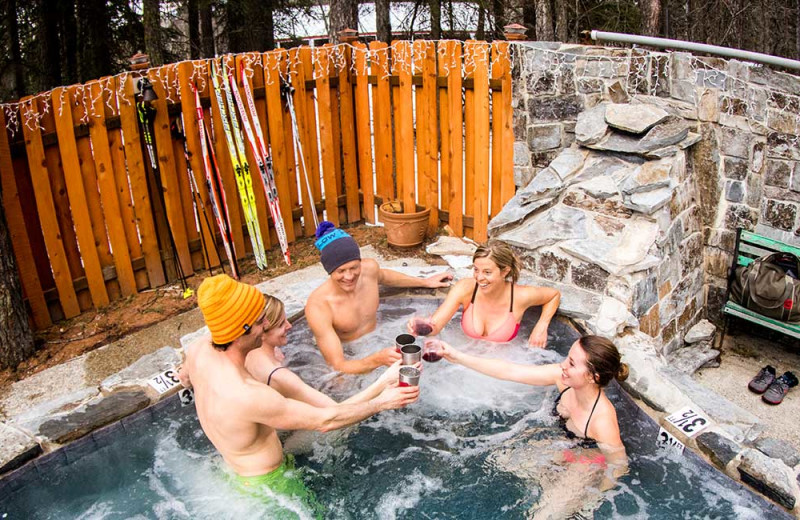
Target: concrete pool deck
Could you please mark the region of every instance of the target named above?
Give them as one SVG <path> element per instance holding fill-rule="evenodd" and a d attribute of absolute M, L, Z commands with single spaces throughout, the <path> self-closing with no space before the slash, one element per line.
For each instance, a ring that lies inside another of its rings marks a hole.
<path fill-rule="evenodd" d="M 793 390 L 779 407 L 770 407 L 747 391 L 747 382 L 762 365 L 771 364 L 781 373 L 799 366 L 800 356 L 774 344 L 740 335 L 726 337 L 721 367 L 702 369 L 694 378 L 676 370 L 656 354 L 640 332 L 622 338 L 620 345 L 624 358 L 632 367 L 632 374 L 625 387 L 655 419 L 678 438 L 734 478 L 749 482 L 798 517 L 798 481 L 800 438 L 796 425 L 800 404 L 800 389 Z M 179 347 L 205 331 L 199 309 L 193 309 L 80 357 L 16 383 L 0 399 L 0 474 L 10 471 L 42 453 L 47 452 L 175 393 L 177 387 L 160 394 L 146 381 L 179 364 Z M 283 299 L 290 319 L 301 316 L 306 297 L 326 276 L 319 264 L 258 284 L 259 289 Z M 693 439 L 684 438 L 665 423 L 664 418 L 687 404 L 709 415 L 713 425 Z M 448 267 L 430 266 L 417 258 L 383 259 L 369 246 L 361 249 L 363 256 L 377 258 L 384 266 L 404 270 L 409 274 L 426 275 Z M 455 267 L 457 277 L 472 276 L 458 254 L 444 257 Z M 568 315 L 576 304 L 565 299 L 563 311 Z M 437 295 L 431 290 L 413 290 L 417 294 Z M 747 357 L 736 352 L 751 352 L 757 357 Z M 742 342 L 752 346 L 748 350 L 736 345 Z"/>

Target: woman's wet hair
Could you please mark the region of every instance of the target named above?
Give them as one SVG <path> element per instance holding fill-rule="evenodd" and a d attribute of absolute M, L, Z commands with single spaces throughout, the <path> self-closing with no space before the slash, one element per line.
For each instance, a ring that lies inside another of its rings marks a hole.
<path fill-rule="evenodd" d="M 284 304 L 280 299 L 268 294 L 264 294 L 265 300 L 266 302 L 263 315 L 264 331 L 267 331 L 279 325 L 283 319 L 284 311 Z M 224 352 L 234 342 L 230 342 L 225 344 L 217 344 L 212 342 L 213 347 Z M 247 335 L 251 333 L 252 327 L 247 327 L 243 335 Z"/>
<path fill-rule="evenodd" d="M 507 267 L 510 268 L 508 276 L 514 284 L 519 278 L 521 267 L 520 260 L 508 244 L 499 240 L 491 240 L 486 244 L 478 247 L 473 256 L 473 262 L 479 258 L 487 258 L 492 261 L 502 270 Z"/>
<path fill-rule="evenodd" d="M 264 330 L 267 331 L 277 326 L 282 322 L 284 313 L 284 303 L 279 299 L 271 295 L 265 293 L 265 298 L 266 302 L 264 318 Z"/>
<path fill-rule="evenodd" d="M 625 363 L 621 362 L 621 356 L 615 345 L 609 340 L 600 336 L 588 335 L 580 338 L 579 343 L 586 353 L 588 370 L 594 375 L 595 380 L 600 387 L 605 386 L 613 379 L 620 381 L 627 379 L 629 372 L 629 366 Z"/>

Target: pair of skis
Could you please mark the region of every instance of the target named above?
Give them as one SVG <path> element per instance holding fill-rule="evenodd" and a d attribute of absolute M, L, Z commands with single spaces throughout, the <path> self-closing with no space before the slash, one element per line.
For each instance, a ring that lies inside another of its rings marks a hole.
<path fill-rule="evenodd" d="M 241 199 L 257 265 L 262 269 L 266 267 L 266 256 L 257 218 L 256 206 L 250 167 L 245 154 L 244 144 L 237 114 L 237 108 L 243 129 L 256 161 L 271 216 L 273 220 L 286 265 L 291 265 L 288 241 L 280 209 L 271 158 L 262 137 L 262 133 L 251 89 L 247 81 L 244 82 L 249 112 L 245 109 L 244 101 L 233 73 L 222 61 L 222 74 L 223 83 L 220 84 L 215 63 L 212 62 L 212 82 L 220 111 L 223 130 L 236 177 L 237 188 Z"/>
<path fill-rule="evenodd" d="M 195 99 L 197 119 L 200 137 L 201 151 L 209 197 L 212 207 L 212 211 L 221 235 L 224 248 L 230 264 L 233 278 L 238 279 L 239 275 L 231 229 L 227 201 L 210 133 L 205 123 L 199 92 L 196 86 L 193 82 L 192 87 Z"/>

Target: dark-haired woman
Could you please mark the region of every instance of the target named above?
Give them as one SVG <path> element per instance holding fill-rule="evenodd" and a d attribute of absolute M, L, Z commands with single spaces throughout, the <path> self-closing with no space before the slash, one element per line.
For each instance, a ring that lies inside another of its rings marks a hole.
<path fill-rule="evenodd" d="M 451 288 L 445 300 L 427 322 L 432 330 L 423 333 L 416 329 L 413 320 L 409 324 L 409 332 L 419 335 L 433 335 L 438 333 L 450 320 L 459 308 L 463 307 L 461 324 L 463 332 L 470 337 L 495 342 L 508 342 L 516 337 L 524 313 L 530 306 L 542 306 L 542 312 L 528 339 L 529 346 L 541 348 L 546 346 L 548 326 L 560 303 L 560 291 L 550 288 L 517 284 L 521 268 L 520 261 L 508 244 L 498 240 L 491 240 L 488 244 L 480 246 L 473 255 L 473 279 L 462 279 Z"/>
<path fill-rule="evenodd" d="M 552 412 L 558 415 L 566 436 L 577 440 L 577 445 L 569 449 L 558 448 L 552 453 L 553 439 L 543 439 L 520 445 L 512 440 L 507 447 L 490 456 L 495 465 L 524 479 L 530 478 L 542 490 L 532 518 L 567 518 L 577 512 L 589 514 L 604 500 L 603 491 L 613 488 L 617 479 L 627 471 L 627 456 L 620 435 L 616 412 L 603 389 L 612 379 L 623 381 L 628 377 L 628 365 L 621 362 L 619 351 L 611 341 L 597 336 L 583 336 L 572 345 L 565 360 L 558 364 L 538 365 L 523 365 L 497 359 L 482 358 L 461 352 L 447 344 L 442 344 L 442 356 L 447 360 L 495 378 L 538 386 L 554 385 L 560 390 Z M 541 460 L 544 455 L 555 464 Z"/>
<path fill-rule="evenodd" d="M 584 448 L 600 448 L 599 457 L 588 459 L 575 458 L 574 462 L 606 464 L 624 464 L 626 460 L 625 449 L 621 439 L 615 410 L 602 388 L 613 379 L 624 381 L 628 375 L 628 366 L 620 361 L 620 355 L 613 342 L 598 336 L 583 336 L 572 345 L 565 360 L 558 364 L 538 365 L 522 365 L 502 360 L 477 357 L 459 351 L 445 343 L 442 347 L 442 356 L 450 361 L 495 378 L 538 386 L 555 385 L 560 392 L 553 411 L 560 417 L 567 436 L 579 439 Z"/>

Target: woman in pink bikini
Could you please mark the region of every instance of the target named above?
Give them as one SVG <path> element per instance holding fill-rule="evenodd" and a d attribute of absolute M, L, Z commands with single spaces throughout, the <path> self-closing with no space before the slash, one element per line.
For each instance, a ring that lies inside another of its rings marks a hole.
<path fill-rule="evenodd" d="M 509 245 L 501 241 L 493 240 L 486 245 L 478 247 L 473 256 L 473 279 L 462 279 L 452 287 L 443 303 L 427 322 L 433 330 L 421 331 L 415 329 L 413 319 L 409 324 L 409 331 L 420 335 L 435 335 L 449 322 L 460 306 L 464 308 L 461 323 L 464 333 L 473 338 L 497 342 L 508 342 L 516 337 L 523 314 L 530 306 L 542 306 L 541 315 L 528 340 L 529 345 L 540 348 L 546 347 L 548 326 L 559 305 L 560 293 L 557 289 L 521 285 L 517 284 L 520 271 L 520 262 Z"/>

